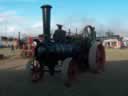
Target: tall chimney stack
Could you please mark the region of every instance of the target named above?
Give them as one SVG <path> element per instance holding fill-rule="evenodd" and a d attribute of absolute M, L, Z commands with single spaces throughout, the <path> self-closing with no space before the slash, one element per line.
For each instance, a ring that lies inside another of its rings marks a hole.
<path fill-rule="evenodd" d="M 42 8 L 42 9 L 43 23 L 43 33 L 45 37 L 45 40 L 48 41 L 50 40 L 50 35 L 51 37 L 50 30 L 51 25 L 50 27 L 51 21 L 50 23 L 51 17 L 51 10 L 52 6 L 50 5 L 44 5 L 40 7 Z"/>

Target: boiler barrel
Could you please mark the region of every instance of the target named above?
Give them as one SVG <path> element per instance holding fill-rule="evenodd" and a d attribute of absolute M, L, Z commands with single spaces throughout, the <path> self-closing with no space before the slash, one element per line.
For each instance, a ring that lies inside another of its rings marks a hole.
<path fill-rule="evenodd" d="M 80 49 L 80 47 L 76 45 L 72 44 L 63 44 L 52 43 L 48 44 L 45 44 L 39 47 L 38 50 L 38 56 L 41 57 L 42 55 L 46 55 L 47 53 L 47 57 L 49 55 L 50 57 L 53 53 L 55 56 L 59 56 L 57 55 L 64 57 L 71 57 L 79 53 Z"/>
<path fill-rule="evenodd" d="M 45 37 L 46 38 L 44 39 L 49 41 L 50 39 L 50 29 L 51 25 L 50 27 L 51 21 L 50 23 L 51 17 L 51 10 L 52 6 L 48 5 L 44 5 L 40 7 L 42 8 L 43 21 L 43 33 Z"/>

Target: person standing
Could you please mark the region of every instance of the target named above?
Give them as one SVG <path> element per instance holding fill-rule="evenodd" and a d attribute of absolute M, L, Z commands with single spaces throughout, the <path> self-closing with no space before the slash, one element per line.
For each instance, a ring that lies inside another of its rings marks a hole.
<path fill-rule="evenodd" d="M 64 43 L 66 39 L 66 31 L 62 29 L 62 25 L 58 24 L 57 25 L 58 29 L 56 30 L 55 31 L 53 37 L 54 41 L 58 43 Z"/>

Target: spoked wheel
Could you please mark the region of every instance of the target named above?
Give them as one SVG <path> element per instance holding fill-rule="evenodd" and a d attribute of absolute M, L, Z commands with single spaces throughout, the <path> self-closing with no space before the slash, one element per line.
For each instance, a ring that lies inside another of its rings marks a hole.
<path fill-rule="evenodd" d="M 67 63 L 63 64 L 62 71 L 63 74 L 62 74 L 64 77 L 64 84 L 66 87 L 70 87 L 73 81 L 75 81 L 77 79 L 78 67 L 76 62 L 74 62 L 76 61 L 72 59 Z"/>
<path fill-rule="evenodd" d="M 40 67 L 40 64 L 32 64 L 31 67 L 31 77 L 33 82 L 37 82 L 37 81 L 41 80 L 41 79 L 43 75 L 43 71 L 41 70 L 44 69 Z M 34 61 L 33 63 L 35 63 Z"/>
<path fill-rule="evenodd" d="M 105 49 L 103 45 L 101 44 L 99 44 L 95 42 L 94 45 L 92 45 L 91 49 L 90 47 L 89 58 L 89 63 L 90 69 L 92 72 L 99 73 L 104 71 L 104 65 L 106 61 L 105 53 Z"/>

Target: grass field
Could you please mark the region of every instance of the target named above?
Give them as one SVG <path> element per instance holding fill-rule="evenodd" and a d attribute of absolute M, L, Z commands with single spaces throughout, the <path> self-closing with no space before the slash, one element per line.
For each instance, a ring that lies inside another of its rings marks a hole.
<path fill-rule="evenodd" d="M 124 60 L 128 60 L 128 49 L 106 49 L 106 54 L 108 62 L 109 61 L 117 61 Z"/>
<path fill-rule="evenodd" d="M 107 59 L 107 63 L 105 66 L 105 72 L 100 74 L 94 75 L 95 74 L 86 73 L 82 74 L 79 76 L 79 80 L 70 88 L 69 89 L 64 87 L 63 84 L 63 80 L 61 80 L 58 74 L 56 76 L 52 77 L 46 74 L 44 80 L 43 80 L 36 84 L 32 84 L 25 68 L 26 68 L 26 64 L 29 60 L 30 59 L 16 58 L 15 57 L 17 53 L 18 55 L 20 51 L 18 50 L 14 53 L 8 53 L 11 51 L 7 49 L 0 49 L 0 53 L 5 53 L 3 54 L 12 56 L 6 60 L 1 60 L 0 63 L 0 96 L 128 96 L 128 75 L 127 77 L 128 71 L 128 49 L 107 49 L 106 51 Z"/>
<path fill-rule="evenodd" d="M 12 57 L 20 54 L 21 50 L 17 49 L 13 51 L 9 48 L 0 48 L 0 54 L 2 54 L 6 57 Z"/>

